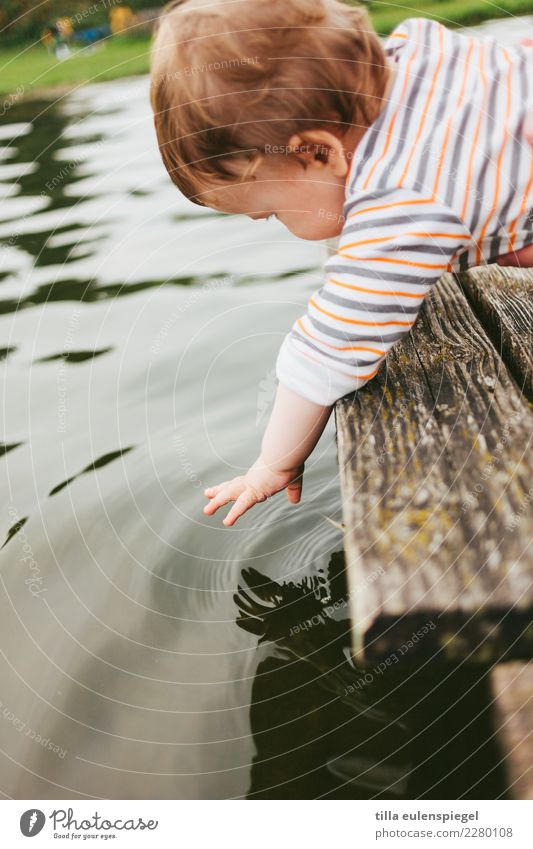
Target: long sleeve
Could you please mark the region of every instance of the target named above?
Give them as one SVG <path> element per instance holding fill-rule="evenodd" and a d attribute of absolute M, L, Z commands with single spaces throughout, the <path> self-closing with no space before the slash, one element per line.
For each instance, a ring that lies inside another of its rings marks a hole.
<path fill-rule="evenodd" d="M 277 376 L 280 382 L 298 394 L 318 404 L 330 405 L 344 395 L 360 388 L 375 375 L 391 347 L 409 331 L 430 288 L 447 269 L 452 258 L 470 239 L 467 229 L 454 212 L 435 198 L 427 197 L 409 189 L 401 188 L 359 195 L 345 206 L 345 220 L 337 253 L 326 262 L 326 283 L 309 300 L 306 314 L 297 320 L 282 345 L 277 362 Z"/>

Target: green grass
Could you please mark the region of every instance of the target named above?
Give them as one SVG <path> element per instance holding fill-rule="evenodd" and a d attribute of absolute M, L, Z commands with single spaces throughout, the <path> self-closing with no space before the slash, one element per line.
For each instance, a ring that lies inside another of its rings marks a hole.
<path fill-rule="evenodd" d="M 74 54 L 68 59 L 59 61 L 47 53 L 43 46 L 10 48 L 0 49 L 0 96 L 7 97 L 18 97 L 32 90 L 54 86 L 73 86 L 80 83 L 114 79 L 125 76 L 146 73 L 149 65 L 149 39 L 134 40 L 122 37 L 110 37 L 93 53 L 84 50 Z M 487 19 L 515 15 L 533 13 L 533 0 L 416 0 L 382 2 L 375 0 L 370 5 L 371 18 L 377 31 L 384 36 L 406 18 L 421 15 L 439 20 L 449 26 L 462 26 L 475 24 Z M 0 113 L 3 104 L 0 99 Z"/>
<path fill-rule="evenodd" d="M 47 88 L 58 85 L 65 86 L 74 85 L 84 82 L 95 82 L 148 72 L 149 56 L 149 39 L 140 40 L 116 37 L 111 37 L 100 45 L 92 52 L 84 50 L 73 53 L 68 59 L 58 60 L 47 52 L 43 46 L 39 45 L 28 47 L 23 46 L 0 50 L 0 92 L 4 97 L 22 92 L 27 93 L 33 89 Z M 0 100 L 0 112 L 3 105 Z"/>
<path fill-rule="evenodd" d="M 421 16 L 436 19 L 448 27 L 461 26 L 467 26 L 479 23 L 485 20 L 527 14 L 533 14 L 533 0 L 495 0 L 491 2 L 487 0 L 411 0 L 406 0 L 402 3 L 395 0 L 388 2 L 382 2 L 376 0 L 370 4 L 371 19 L 378 33 L 385 35 L 391 31 L 405 18 Z"/>

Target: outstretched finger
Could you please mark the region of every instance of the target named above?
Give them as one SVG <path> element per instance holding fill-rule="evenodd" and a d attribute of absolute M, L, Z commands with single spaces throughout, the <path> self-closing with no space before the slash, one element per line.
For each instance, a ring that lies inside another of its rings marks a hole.
<path fill-rule="evenodd" d="M 212 498 L 229 485 L 230 481 L 224 481 L 218 485 L 214 485 L 205 489 L 203 494 L 208 498 Z"/>
<path fill-rule="evenodd" d="M 230 489 L 224 489 L 215 496 L 212 499 L 203 509 L 204 514 L 209 515 L 213 515 L 218 509 L 231 501 L 235 500 L 237 496 Z"/>
<path fill-rule="evenodd" d="M 258 499 L 255 493 L 251 490 L 245 490 L 237 499 L 235 503 L 223 521 L 224 525 L 229 526 L 233 525 L 241 516 L 257 503 Z"/>

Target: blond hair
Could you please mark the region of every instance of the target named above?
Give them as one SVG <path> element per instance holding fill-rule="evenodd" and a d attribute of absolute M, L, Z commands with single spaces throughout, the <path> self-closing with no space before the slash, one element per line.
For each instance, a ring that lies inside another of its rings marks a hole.
<path fill-rule="evenodd" d="M 160 152 L 171 179 L 185 195 L 201 204 L 201 192 L 222 181 L 235 180 L 239 170 L 285 145 L 291 136 L 306 129 L 327 128 L 340 137 L 352 126 L 366 127 L 376 118 L 388 77 L 384 51 L 363 9 L 333 0 L 175 0 L 167 6 L 160 18 L 152 50 L 151 75 L 151 100 Z"/>

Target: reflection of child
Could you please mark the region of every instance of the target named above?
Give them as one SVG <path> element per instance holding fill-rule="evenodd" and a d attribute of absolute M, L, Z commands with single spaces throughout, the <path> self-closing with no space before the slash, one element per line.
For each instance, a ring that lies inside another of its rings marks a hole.
<path fill-rule="evenodd" d="M 533 85 L 533 71 L 524 48 L 508 49 L 449 31 L 435 21 L 408 19 L 381 45 L 362 11 L 333 0 L 244 0 L 240 2 L 183 0 L 171 4 L 161 19 L 153 51 L 152 101 L 160 150 L 173 181 L 191 199 L 206 206 L 259 219 L 275 215 L 290 231 L 308 240 L 340 236 L 338 253 L 326 263 L 326 280 L 283 343 L 277 362 L 279 388 L 259 459 L 245 475 L 206 490 L 208 515 L 230 501 L 236 501 L 224 522 L 229 526 L 252 505 L 285 488 L 292 503 L 299 502 L 304 462 L 313 449 L 338 398 L 359 388 L 377 372 L 391 346 L 410 330 L 427 293 L 446 269 L 464 269 L 533 243 L 533 157 L 522 137 L 527 96 Z M 185 67 L 206 67 L 206 72 L 184 77 Z"/>

